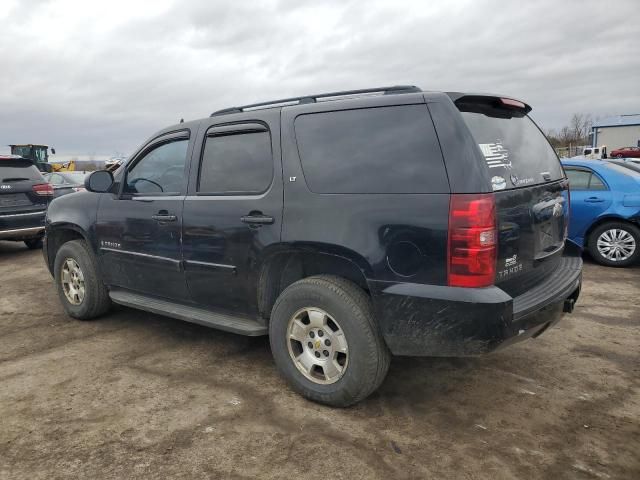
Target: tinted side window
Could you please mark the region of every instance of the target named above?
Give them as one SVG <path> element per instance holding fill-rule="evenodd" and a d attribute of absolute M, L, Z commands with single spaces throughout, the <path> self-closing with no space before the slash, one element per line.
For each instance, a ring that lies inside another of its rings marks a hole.
<path fill-rule="evenodd" d="M 605 190 L 607 189 L 606 185 L 602 182 L 598 176 L 592 173 L 590 177 L 589 190 Z"/>
<path fill-rule="evenodd" d="M 588 171 L 571 169 L 565 168 L 566 174 L 569 180 L 569 185 L 571 190 L 588 190 L 589 182 L 591 175 Z"/>
<path fill-rule="evenodd" d="M 145 154 L 143 158 L 138 161 L 127 174 L 125 192 L 129 193 L 152 194 L 166 194 L 170 193 L 177 194 L 183 190 L 186 155 L 189 141 L 184 139 L 161 144 Z"/>
<path fill-rule="evenodd" d="M 565 170 L 569 181 L 570 189 L 575 191 L 582 190 L 607 190 L 606 186 L 599 177 L 590 171 L 584 170 L 566 168 Z"/>
<path fill-rule="evenodd" d="M 273 163 L 270 134 L 266 132 L 249 132 L 226 135 L 207 136 L 204 148 L 200 171 L 198 191 L 202 193 L 219 194 L 257 194 L 266 191 L 271 183 L 273 175 Z"/>
<path fill-rule="evenodd" d="M 443 160 L 433 124 L 426 105 L 409 105 L 328 112 L 300 115 L 295 121 L 295 130 L 304 176 L 311 191 L 318 193 L 449 193 L 449 186 Z"/>

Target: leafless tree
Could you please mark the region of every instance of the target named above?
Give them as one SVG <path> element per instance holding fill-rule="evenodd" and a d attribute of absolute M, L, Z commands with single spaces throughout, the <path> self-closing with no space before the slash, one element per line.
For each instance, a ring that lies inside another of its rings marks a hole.
<path fill-rule="evenodd" d="M 562 147 L 585 145 L 590 144 L 589 137 L 593 122 L 591 114 L 578 113 L 574 113 L 570 119 L 569 124 L 564 126 L 559 130 L 548 130 L 547 136 L 552 145 L 557 148 Z"/>

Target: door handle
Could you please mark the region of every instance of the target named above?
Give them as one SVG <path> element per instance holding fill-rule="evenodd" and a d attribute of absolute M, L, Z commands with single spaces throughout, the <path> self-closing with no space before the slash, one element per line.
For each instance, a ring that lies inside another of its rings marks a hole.
<path fill-rule="evenodd" d="M 604 202 L 604 199 L 600 197 L 589 197 L 584 200 L 584 201 L 588 203 L 599 203 Z"/>
<path fill-rule="evenodd" d="M 172 222 L 177 220 L 177 216 L 175 215 L 171 215 L 164 213 L 157 213 L 159 214 L 152 215 L 152 219 L 153 219 L 160 222 Z"/>
<path fill-rule="evenodd" d="M 241 222 L 252 225 L 257 225 L 274 224 L 274 219 L 273 217 L 260 214 L 252 214 L 241 217 Z"/>

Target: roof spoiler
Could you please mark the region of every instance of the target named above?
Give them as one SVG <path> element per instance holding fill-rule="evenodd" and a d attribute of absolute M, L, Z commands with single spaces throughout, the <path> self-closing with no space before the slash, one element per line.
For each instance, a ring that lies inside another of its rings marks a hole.
<path fill-rule="evenodd" d="M 475 93 L 446 92 L 459 109 L 463 111 L 472 111 L 486 114 L 490 116 L 501 116 L 499 115 L 491 115 L 491 112 L 501 111 L 512 113 L 507 116 L 523 116 L 531 112 L 532 107 L 523 101 L 509 96 L 503 95 Z"/>

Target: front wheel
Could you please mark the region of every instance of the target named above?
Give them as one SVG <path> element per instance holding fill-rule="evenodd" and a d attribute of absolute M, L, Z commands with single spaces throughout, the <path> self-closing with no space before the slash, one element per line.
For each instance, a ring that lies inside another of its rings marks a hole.
<path fill-rule="evenodd" d="M 59 297 L 64 308 L 71 317 L 83 320 L 89 320 L 104 314 L 109 308 L 111 304 L 107 290 L 100 277 L 96 260 L 84 241 L 75 240 L 66 243 L 59 249 L 55 257 L 54 268 L 55 280 Z"/>
<path fill-rule="evenodd" d="M 603 265 L 617 267 L 626 267 L 636 262 L 640 255 L 640 229 L 629 223 L 621 222 L 607 222 L 594 230 L 590 235 L 588 241 L 588 248 L 590 253 L 594 260 Z"/>
<path fill-rule="evenodd" d="M 352 282 L 337 276 L 321 275 L 300 280 L 291 285 L 280 295 L 273 309 L 270 324 L 270 343 L 276 366 L 295 391 L 311 400 L 333 406 L 344 407 L 354 404 L 365 398 L 379 387 L 387 373 L 390 361 L 390 354 L 374 321 L 370 299 L 365 292 Z"/>

